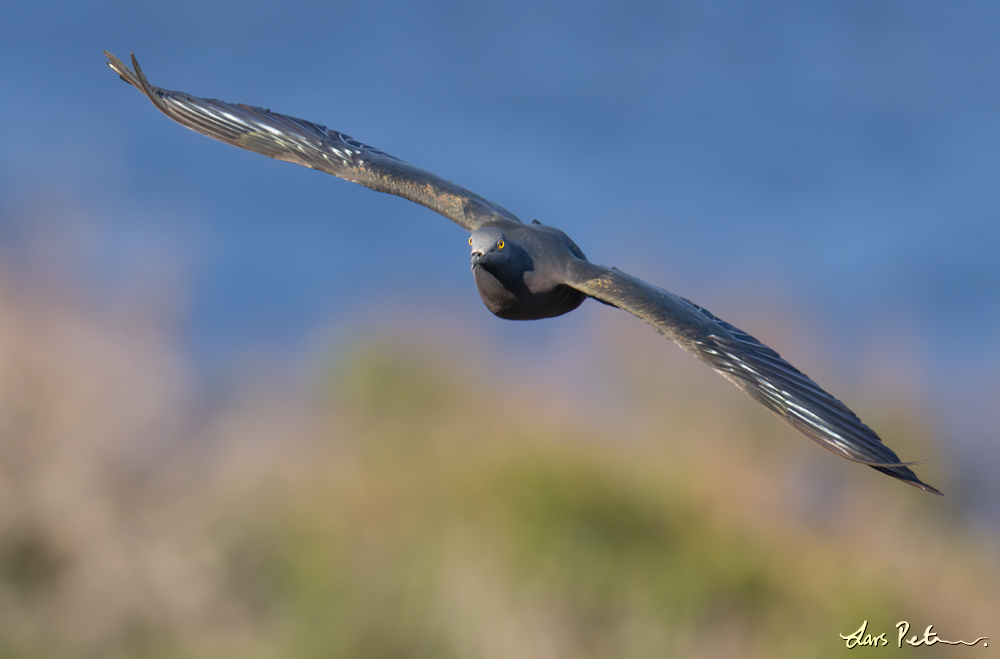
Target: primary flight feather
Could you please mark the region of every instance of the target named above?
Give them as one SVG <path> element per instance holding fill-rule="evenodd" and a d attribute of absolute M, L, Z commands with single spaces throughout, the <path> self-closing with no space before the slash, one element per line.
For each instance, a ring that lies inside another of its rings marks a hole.
<path fill-rule="evenodd" d="M 942 493 L 923 482 L 897 456 L 851 410 L 757 339 L 683 298 L 619 271 L 589 262 L 579 247 L 562 231 L 536 222 L 525 224 L 507 210 L 462 187 L 322 125 L 253 106 L 206 99 L 149 85 L 133 53 L 131 69 L 105 50 L 109 65 L 120 77 L 146 95 L 159 110 L 178 123 L 210 137 L 276 159 L 308 166 L 379 191 L 401 196 L 441 214 L 470 232 L 471 263 L 476 285 L 487 308 L 502 319 L 527 320 L 557 316 L 573 310 L 589 297 L 636 315 L 666 337 L 706 363 L 821 447 L 934 494 Z"/>

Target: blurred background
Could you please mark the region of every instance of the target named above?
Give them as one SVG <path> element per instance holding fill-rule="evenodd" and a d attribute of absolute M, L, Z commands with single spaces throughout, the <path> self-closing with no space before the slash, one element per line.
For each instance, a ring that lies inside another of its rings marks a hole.
<path fill-rule="evenodd" d="M 950 640 L 1000 639 L 1000 483 L 995 476 L 1000 428 L 1000 85 L 1000 5 L 988 2 L 505 2 L 128 2 L 3 3 L 0 20 L 0 657 L 829 657 L 848 652 L 841 637 L 861 627 L 888 640 L 879 656 L 895 654 L 898 620 Z M 904 460 L 928 460 L 915 471 L 948 495 L 938 499 L 820 450 L 636 319 L 596 303 L 543 323 L 500 322 L 482 306 L 468 270 L 466 234 L 416 204 L 214 142 L 170 122 L 104 66 L 104 48 L 125 59 L 134 49 L 152 85 L 261 106 L 328 125 L 476 191 L 521 216 L 565 229 L 590 257 L 682 294 L 763 340 L 859 413 Z M 985 655 L 979 648 L 922 648 L 910 652 Z"/>

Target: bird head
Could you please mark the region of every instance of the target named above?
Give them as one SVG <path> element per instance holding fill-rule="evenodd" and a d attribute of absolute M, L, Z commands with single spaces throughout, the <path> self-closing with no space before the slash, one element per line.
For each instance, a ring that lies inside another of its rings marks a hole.
<path fill-rule="evenodd" d="M 491 266 L 495 266 L 505 262 L 510 251 L 505 235 L 502 231 L 494 227 L 484 227 L 473 232 L 469 239 L 469 243 L 471 247 L 471 265 L 474 269 L 478 265 L 488 269 Z"/>

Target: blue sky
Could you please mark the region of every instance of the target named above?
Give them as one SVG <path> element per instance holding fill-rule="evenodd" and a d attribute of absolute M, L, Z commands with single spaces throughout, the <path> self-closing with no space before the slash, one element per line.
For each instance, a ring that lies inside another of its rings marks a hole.
<path fill-rule="evenodd" d="M 0 144 L 0 254 L 13 269 L 35 257 L 39 241 L 57 255 L 44 262 L 111 292 L 137 287 L 181 301 L 181 331 L 193 357 L 211 371 L 257 347 L 294 352 L 322 326 L 347 330 L 384 308 L 439 308 L 505 336 L 482 306 L 468 273 L 465 234 L 420 206 L 216 143 L 173 124 L 103 66 L 103 48 L 123 57 L 135 51 L 153 85 L 262 106 L 327 125 L 470 188 L 528 220 L 535 218 L 566 230 L 593 260 L 619 267 L 688 297 L 741 326 L 755 299 L 800 314 L 817 335 L 796 343 L 829 353 L 845 379 L 864 369 L 858 350 L 874 336 L 897 333 L 932 385 L 944 441 L 965 442 L 968 454 L 995 442 L 1000 334 L 1000 39 L 1000 4 L 985 2 L 560 2 L 246 2 L 76 2 L 6 3 L 0 10 Z M 552 342 L 565 325 L 509 329 L 514 341 Z"/>

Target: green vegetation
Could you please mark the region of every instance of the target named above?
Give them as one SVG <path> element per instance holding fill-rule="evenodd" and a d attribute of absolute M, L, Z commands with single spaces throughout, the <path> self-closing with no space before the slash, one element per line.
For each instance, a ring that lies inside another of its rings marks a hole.
<path fill-rule="evenodd" d="M 945 639 L 998 634 L 1000 575 L 994 547 L 962 525 L 949 499 L 937 499 L 825 454 L 748 405 L 719 416 L 721 388 L 635 403 L 628 411 L 646 421 L 625 426 L 599 422 L 578 410 L 532 404 L 545 393 L 474 380 L 430 342 L 369 341 L 338 357 L 306 395 L 269 387 L 264 376 L 207 412 L 195 405 L 166 331 L 59 305 L 43 313 L 0 293 L 0 603 L 0 657 L 310 658 L 607 657 L 838 657 L 849 653 L 839 635 L 854 632 L 865 619 L 872 634 L 886 633 L 888 647 L 850 651 L 896 657 L 894 624 L 906 618 L 918 635 L 928 623 Z M 642 387 L 676 387 L 689 358 L 667 353 L 663 381 L 643 372 Z M 72 343 L 57 328 L 76 328 Z"/>

